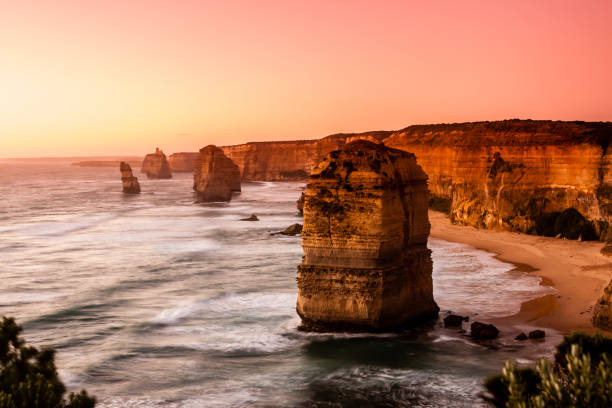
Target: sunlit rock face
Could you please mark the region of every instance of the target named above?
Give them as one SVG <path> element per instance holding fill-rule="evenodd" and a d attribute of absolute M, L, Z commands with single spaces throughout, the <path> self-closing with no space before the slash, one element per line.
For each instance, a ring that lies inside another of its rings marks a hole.
<path fill-rule="evenodd" d="M 303 260 L 298 269 L 298 290 L 297 311 L 302 319 L 302 329 L 320 331 L 331 330 L 382 331 L 405 326 L 411 322 L 434 316 L 439 312 L 432 293 L 432 266 L 431 253 L 427 246 L 429 231 L 427 177 L 412 154 L 363 140 L 349 143 L 340 150 L 330 152 L 313 171 L 309 178 L 304 203 L 304 222 L 302 234 Z"/>
<path fill-rule="evenodd" d="M 241 181 L 239 168 L 232 160 L 225 156 L 224 151 L 212 144 L 201 149 L 199 156 L 195 161 L 194 178 L 194 191 L 196 191 L 199 202 L 231 201 L 232 192 L 241 190 Z"/>
<path fill-rule="evenodd" d="M 410 126 L 399 131 L 333 135 L 318 140 L 285 142 L 249 143 L 242 145 L 224 147 L 225 152 L 241 167 L 244 180 L 276 180 L 301 175 L 305 178 L 327 153 L 340 148 L 354 139 L 366 139 L 383 143 L 387 146 L 411 152 L 417 156 L 419 164 L 429 177 L 429 188 L 433 201 L 450 209 L 451 220 L 458 224 L 536 234 L 555 233 L 554 224 L 564 224 L 563 220 L 554 219 L 569 209 L 574 209 L 591 225 L 582 231 L 568 231 L 569 235 L 585 239 L 590 235 L 603 240 L 612 233 L 612 123 L 509 120 L 503 121 Z"/>
<path fill-rule="evenodd" d="M 593 325 L 600 328 L 607 330 L 612 330 L 612 280 L 605 289 L 603 294 L 596 304 L 595 303 L 593 318 Z"/>
<path fill-rule="evenodd" d="M 201 153 L 195 152 L 180 152 L 169 155 L 168 160 L 171 172 L 193 172 L 195 168 L 195 162 Z"/>
<path fill-rule="evenodd" d="M 167 179 L 173 177 L 170 171 L 170 167 L 165 154 L 157 147 L 155 153 L 149 154 L 146 155 L 141 168 L 141 172 L 146 174 L 148 178 L 153 179 Z"/>
<path fill-rule="evenodd" d="M 138 194 L 141 192 L 139 183 L 137 178 L 133 176 L 132 170 L 130 165 L 125 162 L 121 162 L 120 165 L 121 176 L 122 181 L 123 193 L 130 194 Z"/>

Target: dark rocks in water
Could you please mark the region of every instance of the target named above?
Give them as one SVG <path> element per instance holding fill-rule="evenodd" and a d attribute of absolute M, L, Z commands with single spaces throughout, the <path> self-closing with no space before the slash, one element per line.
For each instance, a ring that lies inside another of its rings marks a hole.
<path fill-rule="evenodd" d="M 141 191 L 139 183 L 137 177 L 134 177 L 132 171 L 131 166 L 125 162 L 120 162 L 120 170 L 122 177 L 121 176 L 122 181 L 122 185 L 123 193 L 128 194 L 139 194 Z"/>
<path fill-rule="evenodd" d="M 497 338 L 499 334 L 499 330 L 495 326 L 491 324 L 486 324 L 478 322 L 474 322 L 471 326 L 471 337 L 478 339 L 484 340 L 488 340 Z"/>
<path fill-rule="evenodd" d="M 531 339 L 541 339 L 545 337 L 545 332 L 542 330 L 537 329 L 537 330 L 530 331 L 528 336 L 530 340 Z"/>
<path fill-rule="evenodd" d="M 458 315 L 450 314 L 443 319 L 445 328 L 446 327 L 461 327 L 462 323 L 465 321 L 469 321 L 469 317 L 460 316 Z"/>
<path fill-rule="evenodd" d="M 259 221 L 258 217 L 254 214 L 252 214 L 252 215 L 246 218 L 243 218 L 239 220 L 241 221 Z"/>
<path fill-rule="evenodd" d="M 303 215 L 303 211 L 305 198 L 305 194 L 306 193 L 302 192 L 300 197 L 296 202 L 297 209 L 299 214 L 302 215 Z"/>
<path fill-rule="evenodd" d="M 597 302 L 594 307 L 593 318 L 593 325 L 600 328 L 607 330 L 612 330 L 612 279 L 604 290 L 604 292 Z"/>
<path fill-rule="evenodd" d="M 528 336 L 523 332 L 522 332 L 514 338 L 516 339 L 514 340 L 523 341 L 528 339 Z"/>
<path fill-rule="evenodd" d="M 300 224 L 296 223 L 288 227 L 284 230 L 279 232 L 273 233 L 270 235 L 276 235 L 278 234 L 292 236 L 298 235 L 302 233 L 303 226 Z"/>
<path fill-rule="evenodd" d="M 141 168 L 141 172 L 146 174 L 149 179 L 168 179 L 173 177 L 170 171 L 170 167 L 165 154 L 157 147 L 155 153 L 147 154 L 144 159 Z"/>

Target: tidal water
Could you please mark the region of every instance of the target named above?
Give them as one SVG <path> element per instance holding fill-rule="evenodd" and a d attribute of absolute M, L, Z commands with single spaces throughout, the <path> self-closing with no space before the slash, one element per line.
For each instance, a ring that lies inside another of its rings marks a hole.
<path fill-rule="evenodd" d="M 70 167 L 67 163 L 0 163 L 0 315 L 13 316 L 25 327 L 24 336 L 33 345 L 56 348 L 60 375 L 72 391 L 84 388 L 98 397 L 100 407 L 475 407 L 484 405 L 478 397 L 485 377 L 500 370 L 506 358 L 528 363 L 550 355 L 559 337 L 553 333 L 545 342 L 515 343 L 513 332 L 490 344 L 476 344 L 459 331 L 442 328 L 440 321 L 396 335 L 307 334 L 296 330 L 296 266 L 301 260 L 300 238 L 269 234 L 300 221 L 294 204 L 305 184 L 261 182 L 243 184 L 243 191 L 227 204 L 194 204 L 191 174 L 179 173 L 171 180 L 147 180 L 134 169 L 144 193 L 135 197 L 122 195 L 119 169 Z M 432 239 L 428 243 L 433 252 L 435 298 L 442 310 L 469 314 L 480 321 L 518 312 L 521 302 L 547 293 L 536 277 L 510 270 L 513 266 L 496 260 L 493 255 L 465 245 Z M 254 213 L 261 219 L 257 222 L 238 221 Z"/>

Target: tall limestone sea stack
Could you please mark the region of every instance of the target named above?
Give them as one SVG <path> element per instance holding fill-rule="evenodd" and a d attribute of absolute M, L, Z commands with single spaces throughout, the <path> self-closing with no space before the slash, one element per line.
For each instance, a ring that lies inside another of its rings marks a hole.
<path fill-rule="evenodd" d="M 149 154 L 146 155 L 142 164 L 141 173 L 145 173 L 149 179 L 165 179 L 172 178 L 172 175 L 170 171 L 170 167 L 165 154 L 157 147 L 155 153 Z"/>
<path fill-rule="evenodd" d="M 137 177 L 134 177 L 132 171 L 131 166 L 125 162 L 120 162 L 120 169 L 122 177 L 121 176 L 122 181 L 123 193 L 128 194 L 138 194 L 141 192 L 139 183 Z"/>
<path fill-rule="evenodd" d="M 209 145 L 201 149 L 199 157 L 195 160 L 194 177 L 194 184 L 193 188 L 196 192 L 198 196 L 198 201 L 205 202 L 230 201 L 233 191 L 241 191 L 241 180 L 240 171 L 238 167 L 231 159 L 227 158 L 221 149 L 213 145 Z"/>
<path fill-rule="evenodd" d="M 433 298 L 431 251 L 426 247 L 429 233 L 427 176 L 418 164 L 413 154 L 363 140 L 348 143 L 342 149 L 330 152 L 313 171 L 309 178 L 304 204 L 304 224 L 302 234 L 303 260 L 298 269 L 298 290 L 297 311 L 302 319 L 302 329 L 317 331 L 339 330 L 360 331 L 383 331 L 403 327 L 411 322 L 435 316 L 439 309 Z"/>

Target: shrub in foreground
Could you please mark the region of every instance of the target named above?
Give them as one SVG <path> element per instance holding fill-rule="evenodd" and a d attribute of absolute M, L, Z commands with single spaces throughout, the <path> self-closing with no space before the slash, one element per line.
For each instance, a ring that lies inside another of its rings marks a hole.
<path fill-rule="evenodd" d="M 543 359 L 538 362 L 535 369 L 516 367 L 514 363 L 507 361 L 501 375 L 491 377 L 484 383 L 489 395 L 484 398 L 496 407 L 521 408 L 558 408 L 581 407 L 597 408 L 612 407 L 612 340 L 597 334 L 592 336 L 582 333 L 576 333 L 565 337 L 563 341 L 557 348 L 554 365 Z"/>
<path fill-rule="evenodd" d="M 95 404 L 95 398 L 88 395 L 84 390 L 77 394 L 71 393 L 67 400 L 63 397 L 67 390 L 58 376 L 54 361 L 55 351 L 47 349 L 42 350 L 26 345 L 24 340 L 19 337 L 22 328 L 11 318 L 2 317 L 0 324 L 0 408 L 93 408 Z"/>

